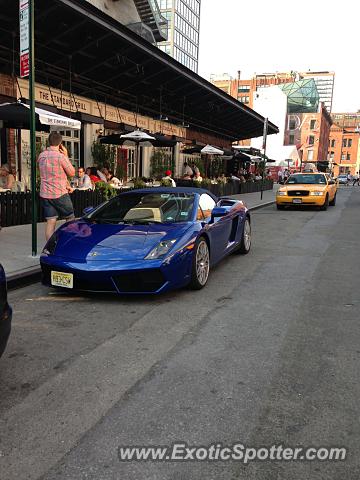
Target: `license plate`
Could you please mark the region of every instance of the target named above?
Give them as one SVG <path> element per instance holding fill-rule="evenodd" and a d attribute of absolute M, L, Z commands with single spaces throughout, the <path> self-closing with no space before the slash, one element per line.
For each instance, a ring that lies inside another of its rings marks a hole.
<path fill-rule="evenodd" d="M 54 271 L 51 271 L 51 285 L 66 288 L 72 289 L 73 287 L 73 274 Z"/>
<path fill-rule="evenodd" d="M 295 198 L 297 199 L 293 199 L 292 202 L 292 203 L 296 204 L 300 204 L 302 203 L 302 199 L 300 198 Z"/>

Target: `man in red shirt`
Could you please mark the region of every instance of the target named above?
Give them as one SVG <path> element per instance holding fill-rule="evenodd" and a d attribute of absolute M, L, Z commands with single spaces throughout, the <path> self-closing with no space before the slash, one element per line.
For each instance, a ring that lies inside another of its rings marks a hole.
<path fill-rule="evenodd" d="M 58 217 L 61 217 L 70 220 L 74 219 L 74 211 L 71 199 L 69 195 L 72 191 L 67 178 L 75 176 L 75 169 L 69 160 L 67 150 L 62 144 L 62 136 L 57 132 L 51 132 L 48 139 L 49 147 L 39 155 L 38 160 L 41 181 L 40 190 L 41 201 L 47 223 L 45 232 L 46 242 L 51 237 L 55 230 Z"/>

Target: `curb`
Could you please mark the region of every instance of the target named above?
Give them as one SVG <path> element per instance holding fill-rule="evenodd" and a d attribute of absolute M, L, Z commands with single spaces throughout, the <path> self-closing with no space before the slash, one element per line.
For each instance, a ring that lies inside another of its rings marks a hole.
<path fill-rule="evenodd" d="M 248 210 L 252 211 L 260 209 L 265 207 L 270 206 L 276 203 L 276 201 L 274 200 L 268 202 L 256 205 L 248 208 Z"/>
<path fill-rule="evenodd" d="M 7 284 L 8 290 L 12 290 L 16 289 L 38 282 L 41 278 L 41 271 L 40 267 L 33 267 L 25 271 L 13 274 L 7 275 Z"/>
<path fill-rule="evenodd" d="M 8 290 L 12 290 L 20 288 L 40 281 L 41 277 L 41 267 L 34 267 L 25 271 L 13 274 L 7 276 L 7 282 Z M 275 204 L 275 201 L 271 201 L 250 207 L 249 206 L 249 210 L 252 211 L 256 210 Z"/>

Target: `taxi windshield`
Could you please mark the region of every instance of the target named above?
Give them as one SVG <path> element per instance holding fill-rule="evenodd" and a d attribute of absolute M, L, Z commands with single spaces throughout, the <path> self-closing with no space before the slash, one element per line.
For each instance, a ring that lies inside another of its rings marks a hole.
<path fill-rule="evenodd" d="M 307 174 L 305 175 L 299 174 L 295 175 L 291 175 L 286 183 L 289 184 L 319 184 L 326 185 L 326 179 L 324 175 L 322 174 Z"/>

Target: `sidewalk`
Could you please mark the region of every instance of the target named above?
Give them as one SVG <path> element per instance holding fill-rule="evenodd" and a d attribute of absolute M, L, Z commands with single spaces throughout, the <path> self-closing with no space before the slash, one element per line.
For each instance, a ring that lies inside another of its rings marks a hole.
<path fill-rule="evenodd" d="M 38 223 L 38 257 L 31 257 L 31 244 L 32 240 L 31 231 L 31 225 L 23 225 L 11 227 L 4 227 L 0 232 L 0 262 L 3 266 L 10 282 L 20 278 L 39 273 L 39 255 L 45 243 L 44 227 L 45 223 Z M 236 195 L 234 197 L 244 201 L 250 209 L 260 208 L 274 202 L 275 201 L 276 185 L 273 191 L 264 191 L 262 201 L 260 198 L 260 192 L 246 194 Z"/>
<path fill-rule="evenodd" d="M 261 193 L 259 192 L 244 194 L 235 195 L 232 197 L 243 201 L 247 206 L 248 208 L 252 210 L 263 207 L 267 205 L 275 202 L 276 192 L 278 187 L 275 183 L 273 190 L 267 190 L 263 192 L 263 198 L 261 201 Z"/>
<path fill-rule="evenodd" d="M 3 227 L 0 232 L 0 262 L 4 268 L 9 282 L 18 277 L 30 275 L 39 270 L 39 255 L 36 257 L 32 257 L 32 238 L 31 225 L 21 225 L 10 227 Z M 45 243 L 44 223 L 38 223 L 38 253 L 40 253 Z"/>

